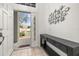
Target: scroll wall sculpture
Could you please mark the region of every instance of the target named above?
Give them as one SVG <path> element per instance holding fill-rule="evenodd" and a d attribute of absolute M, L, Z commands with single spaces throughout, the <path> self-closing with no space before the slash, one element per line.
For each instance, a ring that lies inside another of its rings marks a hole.
<path fill-rule="evenodd" d="M 69 10 L 70 10 L 70 7 L 65 7 L 67 6 L 63 5 L 57 10 L 55 9 L 53 13 L 51 11 L 51 15 L 50 13 L 48 20 L 50 24 L 53 24 L 51 23 L 56 24 L 65 20 L 65 16 L 67 15 Z"/>

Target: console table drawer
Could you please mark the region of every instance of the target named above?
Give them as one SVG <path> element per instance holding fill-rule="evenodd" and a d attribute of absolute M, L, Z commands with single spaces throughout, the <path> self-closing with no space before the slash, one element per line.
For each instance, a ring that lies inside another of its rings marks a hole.
<path fill-rule="evenodd" d="M 53 45 L 61 50 L 61 48 L 63 52 L 67 53 L 67 47 L 64 45 L 58 42 L 51 39 L 47 39 L 47 41 L 51 43 Z"/>

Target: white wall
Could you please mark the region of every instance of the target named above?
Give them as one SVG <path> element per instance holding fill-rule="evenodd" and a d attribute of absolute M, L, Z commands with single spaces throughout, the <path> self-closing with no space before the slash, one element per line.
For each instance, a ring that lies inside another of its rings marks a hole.
<path fill-rule="evenodd" d="M 63 38 L 69 40 L 77 42 L 79 42 L 79 4 L 57 4 L 53 3 L 55 4 L 49 3 L 51 4 L 46 4 L 42 3 L 44 4 L 37 4 L 38 8 L 38 20 L 37 18 L 38 22 L 37 20 L 38 26 L 37 30 L 38 28 L 39 30 L 38 29 L 39 34 L 38 35 L 42 33 L 48 33 L 48 34 Z M 61 22 L 57 24 L 49 24 L 48 21 L 49 14 L 54 11 L 54 10 L 59 8 L 61 5 L 65 5 L 69 7 L 70 7 L 70 9 L 69 14 L 64 18 L 66 18 L 65 21 Z"/>
<path fill-rule="evenodd" d="M 79 4 L 67 4 L 69 3 L 65 4 L 61 4 L 53 3 L 47 4 L 49 3 L 45 3 L 41 4 L 43 3 L 39 4 L 41 3 L 37 4 L 38 11 L 37 9 L 38 13 L 38 15 L 37 19 L 38 27 L 37 25 L 38 32 L 37 36 L 39 43 L 40 41 L 39 42 L 40 38 L 40 34 L 45 33 L 55 36 L 68 40 L 72 41 L 77 42 L 79 43 Z M 52 12 L 54 12 L 54 10 L 59 8 L 61 5 L 65 5 L 69 7 L 70 7 L 70 11 L 68 12 L 69 14 L 65 17 L 65 21 L 55 24 L 49 24 L 48 21 L 49 14 Z"/>
<path fill-rule="evenodd" d="M 44 4 L 43 4 L 39 3 L 41 4 L 36 4 L 37 10 L 37 17 L 36 24 L 37 22 L 36 26 L 37 24 L 36 29 L 37 29 L 36 36 L 37 34 L 36 39 L 38 39 L 38 46 L 40 46 L 40 34 L 42 33 L 46 33 L 46 29 L 47 31 L 46 27 L 45 22 L 46 24 L 46 20 L 45 17 L 46 19 L 45 15 L 46 17 L 45 13 L 45 9 L 43 8 L 45 8 Z"/>

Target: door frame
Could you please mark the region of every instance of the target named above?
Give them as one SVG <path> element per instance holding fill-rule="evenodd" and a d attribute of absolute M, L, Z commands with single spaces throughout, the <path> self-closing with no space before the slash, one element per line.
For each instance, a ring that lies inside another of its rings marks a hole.
<path fill-rule="evenodd" d="M 13 6 L 13 11 L 22 11 L 27 12 L 31 12 L 32 16 L 32 25 L 33 23 L 33 18 L 35 15 L 33 14 L 36 14 L 36 10 L 38 9 L 31 7 L 25 6 L 16 4 L 12 4 Z M 32 47 L 32 45 L 35 41 L 34 40 L 34 35 L 33 31 L 34 33 L 34 28 L 32 28 L 32 36 L 31 45 Z M 16 49 L 19 45 L 20 44 L 16 42 L 15 44 L 14 42 L 14 49 Z"/>
<path fill-rule="evenodd" d="M 35 13 L 30 12 L 31 14 L 31 38 L 29 42 L 29 43 L 25 41 L 21 42 L 23 41 L 19 40 L 18 36 L 19 36 L 16 32 L 17 36 L 17 41 L 14 46 L 14 49 L 20 46 L 25 44 L 28 45 L 28 44 L 33 47 L 36 46 L 36 38 L 35 33 L 36 35 L 36 29 L 35 31 L 36 27 L 36 15 L 35 14 L 37 13 L 33 12 Z M 19 30 L 18 22 L 20 21 L 17 21 L 17 33 Z M 26 12 L 26 13 L 28 12 L 24 11 L 22 12 Z M 16 10 L 15 9 L 15 11 L 16 11 Z M 18 12 L 18 11 L 17 10 L 17 12 Z M 34 20 L 34 18 L 35 18 L 35 19 Z M 15 35 L 15 34 L 14 33 L 14 35 Z M 24 44 L 21 44 L 22 43 Z"/>

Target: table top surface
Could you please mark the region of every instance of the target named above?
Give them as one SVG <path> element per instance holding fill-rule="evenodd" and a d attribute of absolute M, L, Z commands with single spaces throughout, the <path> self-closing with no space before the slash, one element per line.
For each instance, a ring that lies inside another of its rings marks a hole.
<path fill-rule="evenodd" d="M 72 48 L 79 47 L 79 43 L 75 42 L 65 39 L 64 39 L 54 36 L 47 34 L 40 34 L 43 36 L 49 39 L 51 39 L 60 43 L 64 45 L 68 46 Z"/>

